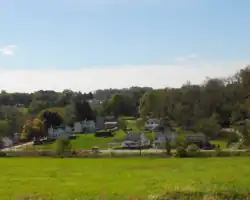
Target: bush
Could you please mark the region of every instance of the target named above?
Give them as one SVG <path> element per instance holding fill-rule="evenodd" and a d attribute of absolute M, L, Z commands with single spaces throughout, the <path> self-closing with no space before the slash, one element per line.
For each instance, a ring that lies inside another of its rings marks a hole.
<path fill-rule="evenodd" d="M 72 156 L 77 156 L 78 154 L 77 150 L 74 149 L 73 148 L 71 152 Z"/>
<path fill-rule="evenodd" d="M 167 141 L 165 143 L 165 148 L 167 155 L 171 155 L 171 148 L 172 148 L 170 143 L 171 142 Z"/>
<path fill-rule="evenodd" d="M 191 144 L 187 147 L 187 151 L 192 152 L 199 152 L 200 150 L 200 148 L 195 144 Z"/>
<path fill-rule="evenodd" d="M 27 136 L 22 134 L 20 138 L 20 142 L 28 142 L 28 137 Z"/>
<path fill-rule="evenodd" d="M 195 144 L 191 144 L 187 147 L 188 157 L 195 157 L 199 156 L 200 150 L 200 148 Z"/>
<path fill-rule="evenodd" d="M 182 157 L 187 157 L 187 152 L 185 147 L 181 146 L 177 148 L 175 153 L 174 156 L 175 157 L 184 158 Z"/>
<path fill-rule="evenodd" d="M 93 147 L 92 148 L 92 152 L 94 155 L 98 155 L 100 152 L 100 151 L 99 147 L 95 146 Z"/>
<path fill-rule="evenodd" d="M 67 138 L 61 138 L 57 139 L 54 145 L 54 149 L 57 154 L 57 155 L 70 154 L 71 154 L 72 144 L 71 146 L 71 141 Z"/>
<path fill-rule="evenodd" d="M 221 152 L 221 149 L 217 146 L 215 149 L 215 154 L 216 156 L 220 156 Z"/>
<path fill-rule="evenodd" d="M 0 157 L 6 157 L 6 153 L 5 152 L 1 152 L 0 150 Z"/>

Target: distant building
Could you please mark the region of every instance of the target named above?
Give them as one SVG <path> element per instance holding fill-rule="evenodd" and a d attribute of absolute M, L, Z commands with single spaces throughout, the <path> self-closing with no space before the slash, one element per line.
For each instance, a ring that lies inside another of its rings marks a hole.
<path fill-rule="evenodd" d="M 168 141 L 172 144 L 175 144 L 177 136 L 178 135 L 172 132 L 157 132 L 156 134 L 155 141 L 153 143 L 154 148 L 165 148 L 166 142 L 167 141 Z"/>
<path fill-rule="evenodd" d="M 144 133 L 138 132 L 127 132 L 126 135 L 126 139 L 123 143 L 123 146 L 126 147 L 138 147 L 142 146 L 142 147 L 146 146 L 150 146 L 150 140 L 148 140 Z"/>
<path fill-rule="evenodd" d="M 149 130 L 153 130 L 157 128 L 160 124 L 160 120 L 158 119 L 153 119 L 152 118 L 148 119 L 145 123 L 145 128 Z"/>
<path fill-rule="evenodd" d="M 55 140 L 62 137 L 67 137 L 67 138 L 71 136 L 72 134 L 72 128 L 69 126 L 63 125 L 59 125 L 61 126 L 54 127 L 50 127 L 48 130 L 48 139 L 51 140 Z"/>
<path fill-rule="evenodd" d="M 107 116 L 104 118 L 104 122 L 117 122 L 117 120 L 115 116 Z"/>
<path fill-rule="evenodd" d="M 97 116 L 96 119 L 96 129 L 100 130 L 104 128 L 104 117 L 100 116 Z"/>
<path fill-rule="evenodd" d="M 18 144 L 20 141 L 20 135 L 22 134 L 18 133 L 14 133 L 13 135 L 13 139 L 12 139 L 14 144 Z"/>
<path fill-rule="evenodd" d="M 186 135 L 185 138 L 189 143 L 197 143 L 195 144 L 201 143 L 199 144 L 204 145 L 208 142 L 207 138 L 204 133 L 196 133 L 198 134 L 194 134 Z"/>
<path fill-rule="evenodd" d="M 1 139 L 2 147 L 3 148 L 8 148 L 13 146 L 13 142 L 10 138 L 6 137 L 4 137 Z"/>
<path fill-rule="evenodd" d="M 95 121 L 91 120 L 86 120 L 82 121 L 76 122 L 74 124 L 74 131 L 72 132 L 77 133 L 83 133 L 87 132 L 88 133 L 92 133 L 96 131 L 96 126 Z"/>

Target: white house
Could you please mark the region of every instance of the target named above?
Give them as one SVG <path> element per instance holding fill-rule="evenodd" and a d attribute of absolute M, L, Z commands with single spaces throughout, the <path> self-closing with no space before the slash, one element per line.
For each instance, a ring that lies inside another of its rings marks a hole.
<path fill-rule="evenodd" d="M 53 140 L 63 137 L 67 137 L 71 136 L 72 132 L 72 128 L 68 126 L 62 125 L 58 126 L 53 128 L 54 127 L 50 127 L 48 130 L 48 138 L 49 140 Z"/>
<path fill-rule="evenodd" d="M 175 144 L 177 136 L 177 134 L 170 131 L 168 132 L 157 132 L 156 135 L 155 140 L 153 144 L 154 148 L 164 148 L 166 143 L 166 141 L 168 141 L 172 144 Z"/>
<path fill-rule="evenodd" d="M 13 142 L 14 144 L 18 144 L 20 141 L 20 133 L 14 133 L 13 136 Z"/>
<path fill-rule="evenodd" d="M 83 131 L 83 127 L 82 122 L 75 122 L 74 125 L 74 129 L 73 127 L 74 131 L 72 132 L 77 133 L 82 133 Z"/>
<path fill-rule="evenodd" d="M 145 123 L 145 127 L 149 130 L 153 130 L 159 126 L 160 124 L 160 120 L 158 119 L 148 119 Z"/>
<path fill-rule="evenodd" d="M 95 132 L 96 128 L 96 125 L 94 121 L 92 120 L 86 120 L 82 121 L 76 122 L 74 124 L 74 133 L 81 133 L 86 132 L 90 133 Z"/>
<path fill-rule="evenodd" d="M 13 146 L 13 142 L 10 138 L 6 137 L 3 137 L 1 140 L 3 146 L 1 147 L 6 148 L 8 148 Z"/>
<path fill-rule="evenodd" d="M 144 133 L 127 132 L 126 135 L 127 133 L 126 141 L 123 142 L 123 146 L 126 147 L 134 147 L 145 146 L 149 146 L 150 144 L 150 140 L 148 140 Z"/>

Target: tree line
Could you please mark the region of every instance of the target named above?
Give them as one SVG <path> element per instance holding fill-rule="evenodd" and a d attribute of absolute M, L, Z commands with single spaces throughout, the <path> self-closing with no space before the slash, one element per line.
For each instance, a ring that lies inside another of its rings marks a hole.
<path fill-rule="evenodd" d="M 249 118 L 250 100 L 250 67 L 246 67 L 230 77 L 218 78 L 207 78 L 201 85 L 194 85 L 189 82 L 178 88 L 153 89 L 149 87 L 134 87 L 122 89 L 114 89 L 98 90 L 92 93 L 86 93 L 76 92 L 67 89 L 62 92 L 48 91 L 38 91 L 30 94 L 24 93 L 8 93 L 5 91 L 0 92 L 0 135 L 7 135 L 16 131 L 20 131 L 38 133 L 39 124 L 43 124 L 46 128 L 50 125 L 54 125 L 50 121 L 71 124 L 76 120 L 93 119 L 97 116 L 102 116 L 113 115 L 117 117 L 122 116 L 132 116 L 145 118 L 147 116 L 159 118 L 167 118 L 175 123 L 179 127 L 186 130 L 192 130 L 204 132 L 211 137 L 215 137 L 219 129 L 225 127 L 230 127 L 238 122 Z M 28 131 L 29 124 L 33 124 L 34 130 Z M 36 134 L 27 134 L 32 136 Z M 43 122 L 38 122 L 38 119 Z"/>
<path fill-rule="evenodd" d="M 244 121 L 249 119 L 250 103 L 250 68 L 249 66 L 237 72 L 232 77 L 218 78 L 207 78 L 202 85 L 194 85 L 190 83 L 185 84 L 180 88 L 175 89 L 171 88 L 167 88 L 159 90 L 155 90 L 144 94 L 140 101 L 140 113 L 142 117 L 148 116 L 149 115 L 155 117 L 167 117 L 174 122 L 180 127 L 187 130 L 195 130 L 204 132 L 213 138 L 217 135 L 220 128 L 227 128 L 233 126 L 239 122 Z"/>
<path fill-rule="evenodd" d="M 139 94 L 143 91 L 151 90 L 147 88 L 131 87 L 133 88 L 121 89 L 115 89 L 99 90 L 95 92 L 86 93 L 76 92 L 67 89 L 62 92 L 48 91 L 42 90 L 32 93 L 8 93 L 5 91 L 0 92 L 0 138 L 7 136 L 11 137 L 16 132 L 22 133 L 22 140 L 29 140 L 35 137 L 41 137 L 46 135 L 48 127 L 63 124 L 72 125 L 74 121 L 80 121 L 85 119 L 94 120 L 97 115 L 106 116 L 104 115 L 110 114 L 110 108 L 114 94 L 120 94 L 127 95 L 134 98 L 133 94 Z M 130 111 L 124 114 L 132 115 L 134 114 L 133 103 L 131 103 Z M 142 95 L 137 95 L 136 102 L 139 103 L 139 99 Z M 108 111 L 104 105 L 109 105 L 109 109 Z M 122 113 L 116 112 L 117 116 Z"/>

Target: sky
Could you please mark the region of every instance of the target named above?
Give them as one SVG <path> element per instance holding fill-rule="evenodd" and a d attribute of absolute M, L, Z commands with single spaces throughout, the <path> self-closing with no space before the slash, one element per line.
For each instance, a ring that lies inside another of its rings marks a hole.
<path fill-rule="evenodd" d="M 149 86 L 154 88 L 173 87 L 179 87 L 188 81 L 195 84 L 201 83 L 208 77 L 226 77 L 232 75 L 250 63 L 250 28 L 249 24 L 250 14 L 249 10 L 250 0 L 237 1 L 233 0 L 45 0 L 41 1 L 27 0 L 0 0 L 0 90 L 5 90 L 9 92 L 32 92 L 40 89 L 61 91 L 65 89 L 69 89 L 86 92 L 107 88 L 121 88 L 135 86 Z"/>

